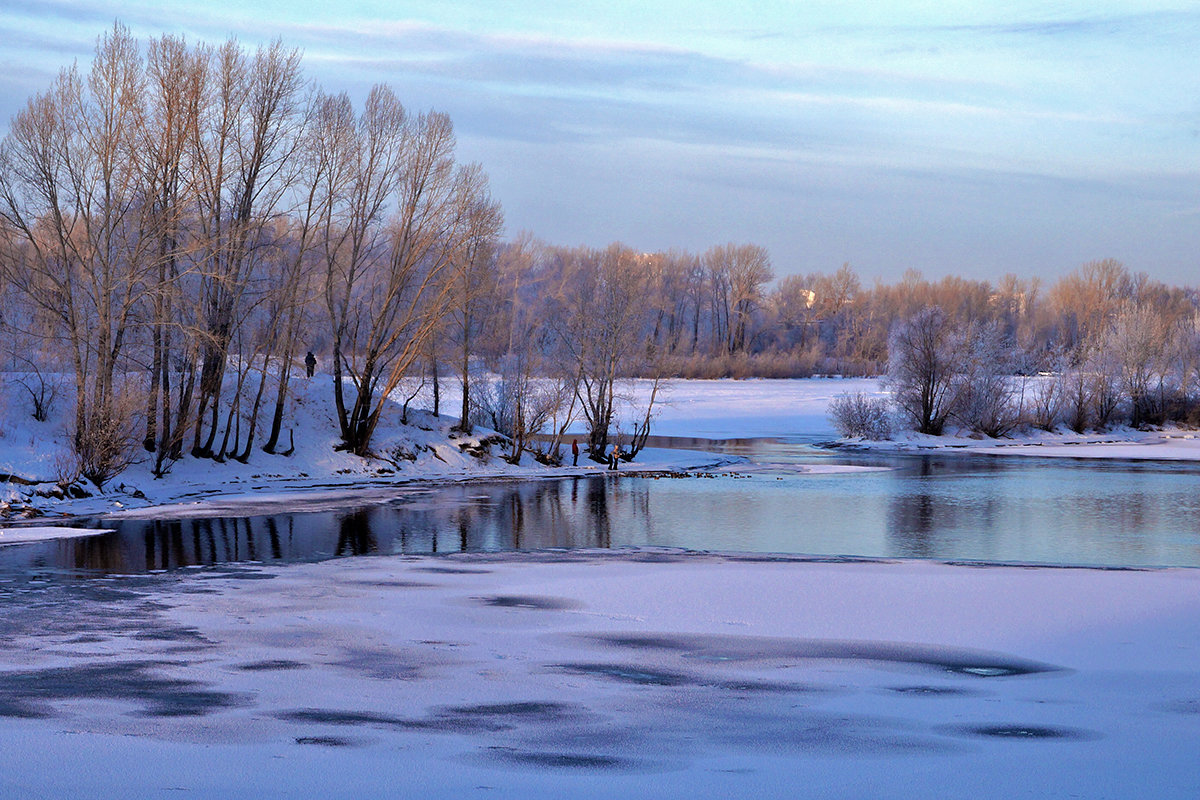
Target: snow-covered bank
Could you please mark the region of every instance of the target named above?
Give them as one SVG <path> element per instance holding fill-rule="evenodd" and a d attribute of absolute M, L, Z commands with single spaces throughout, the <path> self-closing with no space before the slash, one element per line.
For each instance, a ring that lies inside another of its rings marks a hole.
<path fill-rule="evenodd" d="M 934 451 L 950 453 L 1092 459 L 1184 461 L 1200 461 L 1200 432 L 1172 429 L 1157 431 L 1141 431 L 1124 428 L 1102 433 L 1077 434 L 1069 432 L 1031 432 L 1001 439 L 994 439 L 949 435 L 936 437 L 910 433 L 898 435 L 894 441 L 882 442 L 846 441 L 843 447 L 888 452 L 911 452 Z"/>
<path fill-rule="evenodd" d="M 223 798 L 304 796 L 553 797 L 974 797 L 1194 798 L 1200 791 L 1195 755 L 1200 689 L 1200 571 L 1113 571 L 951 566 L 927 562 L 807 563 L 800 559 L 737 558 L 658 552 L 579 552 L 442 558 L 380 557 L 55 587 L 5 597 L 5 648 L 0 649 L 0 797 L 110 796 Z"/>
<path fill-rule="evenodd" d="M 154 455 L 143 452 L 134 463 L 100 490 L 71 472 L 67 427 L 61 407 L 53 420 L 35 422 L 24 408 L 19 390 L 0 375 L 0 476 L 0 517 L 115 513 L 156 508 L 175 515 L 254 507 L 326 506 L 386 499 L 390 490 L 416 482 L 434 483 L 478 479 L 515 479 L 601 472 L 604 466 L 581 457 L 579 467 L 550 467 L 526 454 L 519 465 L 503 459 L 504 446 L 494 432 L 479 428 L 470 436 L 453 431 L 457 418 L 411 408 L 403 425 L 401 403 L 389 406 L 374 438 L 377 457 L 364 459 L 335 449 L 338 438 L 329 376 L 296 381 L 292 400 L 291 435 L 284 438 L 293 449 L 288 455 L 269 455 L 256 446 L 245 463 L 184 456 L 161 478 L 153 474 Z M 678 470 L 700 469 L 737 461 L 736 457 L 647 448 L 631 463 L 622 463 L 622 470 Z M 449 397 L 442 409 L 452 408 Z"/>
<path fill-rule="evenodd" d="M 386 466 L 372 470 L 300 471 L 289 470 L 260 473 L 245 468 L 207 472 L 195 468 L 190 475 L 160 482 L 148 479 L 133 484 L 120 482 L 116 490 L 83 498 L 36 498 L 35 505 L 43 511 L 75 516 L 98 515 L 115 518 L 178 518 L 325 510 L 340 507 L 388 502 L 412 486 L 483 480 L 523 480 L 606 474 L 605 467 L 581 457 L 579 467 L 541 465 L 528 455 L 516 466 L 495 455 L 475 461 L 448 466 L 443 459 L 394 469 Z M 622 462 L 618 472 L 681 472 L 712 469 L 739 463 L 739 457 L 684 450 L 645 448 L 633 463 Z"/>
<path fill-rule="evenodd" d="M 409 409 L 409 425 L 400 425 L 400 405 L 390 408 L 377 435 L 378 459 L 362 459 L 333 449 L 337 442 L 328 375 L 296 382 L 292 407 L 293 452 L 287 457 L 253 450 L 247 463 L 184 457 L 161 479 L 153 476 L 150 453 L 109 483 L 103 494 L 85 483 L 61 490 L 67 435 L 61 407 L 57 419 L 37 423 L 27 415 L 20 393 L 0 379 L 5 415 L 0 430 L 0 474 L 19 476 L 20 482 L 0 483 L 0 514 L 34 510 L 41 514 L 208 515 L 253 507 L 265 509 L 299 507 L 314 510 L 336 504 L 383 501 L 407 484 L 482 479 L 512 479 L 596 473 L 604 468 L 583 458 L 578 468 L 544 466 L 527 456 L 519 466 L 507 462 L 487 430 L 466 438 L 450 431 L 457 419 Z M 652 430 L 658 436 L 723 439 L 777 436 L 836 437 L 825 412 L 831 399 L 845 392 L 881 393 L 876 380 L 820 378 L 805 380 L 672 380 L 660 386 Z M 647 448 L 622 470 L 697 470 L 738 462 L 738 458 L 687 451 Z M 623 441 L 634 428 L 636 414 L 648 404 L 650 381 L 625 382 L 614 436 Z M 442 384 L 442 409 L 455 409 L 461 404 L 455 380 Z M 432 397 L 419 394 L 413 408 L 429 404 Z M 583 424 L 576 421 L 571 435 L 582 436 Z M 827 472 L 837 467 L 825 465 L 810 471 Z"/>

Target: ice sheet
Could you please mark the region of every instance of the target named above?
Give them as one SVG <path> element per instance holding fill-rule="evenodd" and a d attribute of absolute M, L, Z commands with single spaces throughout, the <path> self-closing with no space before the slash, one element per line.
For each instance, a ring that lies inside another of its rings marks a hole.
<path fill-rule="evenodd" d="M 1193 798 L 1200 789 L 1194 748 L 1200 692 L 1200 570 L 1113 571 L 953 566 L 927 562 L 827 563 L 643 551 L 432 558 L 386 557 L 94 583 L 5 608 L 6 642 L 0 661 L 0 796 L 352 797 L 419 794 L 429 797 L 978 797 Z"/>

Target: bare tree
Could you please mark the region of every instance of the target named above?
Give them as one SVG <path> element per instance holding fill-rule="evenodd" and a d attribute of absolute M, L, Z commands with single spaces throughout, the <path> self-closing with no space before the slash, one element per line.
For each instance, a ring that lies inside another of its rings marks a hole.
<path fill-rule="evenodd" d="M 713 356 L 726 354 L 732 351 L 732 330 L 730 322 L 732 309 L 731 286 L 728 261 L 721 257 L 720 253 L 714 249 L 705 254 L 702 260 L 705 276 L 705 287 L 708 291 L 711 332 L 709 354 Z"/>
<path fill-rule="evenodd" d="M 956 382 L 960 372 L 952 328 L 944 311 L 935 305 L 923 309 L 894 329 L 889 340 L 889 355 L 887 383 L 893 393 L 896 405 L 908 421 L 921 433 L 940 435 L 954 406 Z"/>
<path fill-rule="evenodd" d="M 132 459 L 123 437 L 131 412 L 119 371 L 131 324 L 157 270 L 154 250 L 142 235 L 148 208 L 138 162 L 138 132 L 142 117 L 143 77 L 136 43 L 124 27 L 117 25 L 98 40 L 95 58 L 86 78 L 73 68 L 62 72 L 49 92 L 35 97 L 18 113 L 0 151 L 0 216 L 16 235 L 17 246 L 5 250 L 9 279 L 37 308 L 56 320 L 54 339 L 67 349 L 75 378 L 74 444 L 83 474 L 102 485 Z"/>
<path fill-rule="evenodd" d="M 720 350 L 730 353 L 745 351 L 747 343 L 747 334 L 753 312 L 764 302 L 763 288 L 774 276 L 767 251 L 762 247 L 751 244 L 738 245 L 731 243 L 710 248 L 705 254 L 703 259 L 709 278 L 712 295 L 711 305 L 716 326 L 714 334 L 720 341 Z"/>
<path fill-rule="evenodd" d="M 294 200 L 287 231 L 276 284 L 271 292 L 275 324 L 271 326 L 272 350 L 278 351 L 276 386 L 270 429 L 263 451 L 278 454 L 294 361 L 303 347 L 300 342 L 302 336 L 316 321 L 310 307 L 319 299 L 322 276 L 327 273 L 319 269 L 320 251 L 330 232 L 331 210 L 343 185 L 342 173 L 346 168 L 343 158 L 344 136 L 353 123 L 352 110 L 346 97 L 316 93 L 311 99 L 307 110 L 302 142 L 295 155 Z M 294 450 L 294 437 L 289 436 L 288 455 Z"/>
<path fill-rule="evenodd" d="M 1050 301 L 1062 320 L 1063 345 L 1077 353 L 1104 333 L 1114 320 L 1122 302 L 1131 292 L 1131 278 L 1122 264 L 1111 258 L 1087 263 L 1074 272 L 1059 280 L 1050 290 Z"/>
<path fill-rule="evenodd" d="M 479 167 L 454 165 L 454 135 L 448 117 L 432 112 L 407 121 L 392 93 L 380 87 L 371 97 L 344 154 L 349 176 L 345 181 L 347 202 L 333 205 L 326 228 L 326 303 L 332 322 L 335 400 L 344 448 L 366 456 L 386 399 L 417 360 L 428 351 L 428 343 L 442 320 L 452 284 L 447 275 L 453 256 L 461 250 L 471 209 L 479 202 L 487 185 Z M 354 388 L 352 404 L 346 402 L 342 379 L 345 374 Z M 394 211 L 387 216 L 389 202 Z"/>
<path fill-rule="evenodd" d="M 497 243 L 503 219 L 499 204 L 493 201 L 485 189 L 481 189 L 479 196 L 469 209 L 461 247 L 452 260 L 451 290 L 449 296 L 447 325 L 457 346 L 461 393 L 460 421 L 457 428 L 467 434 L 471 429 L 471 365 L 477 339 L 485 334 L 485 326 L 496 319 L 495 306 L 499 301 L 497 265 Z"/>
<path fill-rule="evenodd" d="M 238 319 L 246 314 L 243 303 L 255 265 L 255 249 L 272 242 L 271 222 L 280 211 L 279 202 L 289 188 L 293 155 L 301 143 L 302 80 L 299 50 L 288 50 L 278 41 L 250 55 L 231 39 L 217 51 L 211 62 L 199 135 L 195 139 L 194 153 L 198 232 L 201 239 L 198 270 L 201 279 L 198 316 L 201 359 L 192 455 L 222 458 L 225 448 L 213 449 L 219 431 L 222 391 Z"/>
<path fill-rule="evenodd" d="M 649 273 L 643 268 L 638 254 L 623 245 L 613 244 L 603 251 L 584 251 L 566 254 L 551 322 L 568 367 L 562 371 L 576 375 L 581 411 L 589 429 L 589 449 L 594 454 L 602 453 L 607 446 L 614 417 L 617 379 L 631 373 L 634 364 L 641 354 L 639 347 L 646 333 L 647 316 L 644 304 Z"/>

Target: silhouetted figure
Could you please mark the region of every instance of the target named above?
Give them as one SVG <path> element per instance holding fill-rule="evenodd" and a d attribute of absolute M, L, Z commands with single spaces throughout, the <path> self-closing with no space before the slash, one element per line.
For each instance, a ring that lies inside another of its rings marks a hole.
<path fill-rule="evenodd" d="M 305 358 L 306 373 L 309 378 L 313 377 L 316 364 L 316 356 L 310 351 L 308 351 Z"/>
<path fill-rule="evenodd" d="M 619 444 L 614 444 L 610 457 L 608 469 L 613 470 L 617 470 L 620 456 L 620 448 Z"/>
<path fill-rule="evenodd" d="M 573 439 L 572 444 L 573 466 L 577 466 L 579 457 L 580 451 L 577 439 Z"/>

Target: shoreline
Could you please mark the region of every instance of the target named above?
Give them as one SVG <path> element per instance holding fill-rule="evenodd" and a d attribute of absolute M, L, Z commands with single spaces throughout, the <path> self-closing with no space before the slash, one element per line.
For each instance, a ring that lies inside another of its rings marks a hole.
<path fill-rule="evenodd" d="M 1120 429 L 1105 433 L 1087 433 L 1083 434 L 1039 432 L 1010 438 L 991 439 L 948 434 L 936 437 L 909 432 L 901 434 L 904 438 L 881 441 L 843 439 L 823 445 L 832 452 L 843 451 L 895 455 L 928 455 L 932 454 L 1059 459 L 1092 461 L 1178 463 L 1200 463 L 1200 430 L 1170 428 L 1165 430 L 1147 431 Z"/>
<path fill-rule="evenodd" d="M 111 490 L 85 498 L 41 498 L 48 501 L 36 516 L 0 518 L 0 529 L 56 524 L 72 528 L 76 523 L 115 520 L 182 519 L 279 513 L 284 510 L 319 511 L 385 504 L 409 492 L 427 491 L 450 485 L 515 483 L 612 476 L 682 476 L 747 463 L 747 457 L 694 448 L 646 447 L 647 461 L 625 462 L 615 474 L 599 464 L 588 463 L 578 467 L 529 464 L 474 468 L 459 472 L 375 475 L 360 472 L 338 480 L 340 474 L 235 476 L 225 481 L 178 483 L 151 500 L 133 487 L 135 494 Z M 1125 431 L 1114 434 L 1048 434 L 1026 438 L 981 440 L 958 436 L 923 437 L 880 442 L 841 440 L 808 444 L 815 449 L 835 456 L 840 452 L 900 457 L 946 456 L 1062 460 L 1085 462 L 1200 465 L 1200 432 L 1179 431 Z M 731 437 L 723 439 L 698 439 L 694 437 L 656 436 L 662 444 L 674 439 L 714 443 L 751 439 L 786 441 L 787 436 Z M 851 464 L 810 469 L 813 474 L 861 470 Z"/>
<path fill-rule="evenodd" d="M 279 513 L 283 506 L 299 511 L 316 511 L 382 504 L 404 495 L 406 490 L 421 491 L 452 485 L 519 483 L 573 478 L 677 476 L 703 472 L 745 462 L 744 457 L 691 450 L 668 450 L 654 448 L 659 453 L 675 453 L 677 464 L 666 461 L 626 462 L 614 473 L 598 465 L 573 467 L 516 468 L 523 471 L 480 471 L 472 473 L 419 474 L 406 477 L 389 476 L 376 478 L 359 474 L 344 482 L 333 481 L 334 475 L 305 478 L 283 476 L 262 478 L 262 486 L 248 486 L 249 481 L 236 480 L 197 486 L 196 491 L 184 492 L 147 505 L 125 508 L 53 512 L 16 519 L 0 519 L 0 529 L 34 527 L 55 523 L 70 527 L 69 523 L 100 520 L 179 519 L 246 515 L 248 510 L 264 513 Z M 136 498 L 117 491 L 86 498 L 56 501 L 57 506 L 115 503 Z M 295 509 L 296 501 L 305 502 L 306 508 Z M 683 458 L 688 455 L 704 455 L 708 458 Z"/>
<path fill-rule="evenodd" d="M 145 458 L 108 482 L 103 493 L 81 480 L 62 487 L 54 480 L 30 486 L 27 476 L 51 474 L 61 424 L 11 420 L 8 431 L 0 430 L 0 472 L 19 480 L 0 484 L 0 516 L 0 526 L 69 521 L 105 516 L 137 516 L 238 514 L 272 496 L 275 508 L 311 495 L 312 504 L 372 502 L 372 496 L 454 483 L 541 480 L 604 474 L 603 466 L 585 460 L 580 467 L 548 467 L 526 457 L 518 467 L 494 455 L 475 454 L 494 435 L 482 428 L 470 436 L 461 436 L 449 428 L 455 419 L 410 408 L 408 426 L 391 421 L 381 432 L 380 451 L 392 458 L 360 459 L 334 450 L 324 382 L 298 385 L 296 420 L 317 433 L 298 440 L 294 457 L 254 455 L 249 463 L 215 463 L 185 456 L 164 479 L 154 479 Z M 634 463 L 623 463 L 621 472 L 681 472 L 711 469 L 737 463 L 741 458 L 713 451 L 734 440 L 772 439 L 803 444 L 832 459 L 859 454 L 897 457 L 978 455 L 1136 463 L 1200 463 L 1200 432 L 1174 428 L 1160 431 L 1119 430 L 1088 434 L 1029 432 L 1004 440 L 951 435 L 932 437 L 902 432 L 895 441 L 837 440 L 827 416 L 829 402 L 844 391 L 881 392 L 876 379 L 739 380 L 670 381 L 663 386 L 652 430 L 657 446 L 647 447 Z M 634 407 L 650 389 L 647 381 L 630 381 Z M 831 464 L 809 472 L 849 470 L 849 465 Z M 190 506 L 217 504 L 222 510 L 197 511 Z M 621 420 L 616 431 L 628 427 L 629 420 Z"/>

